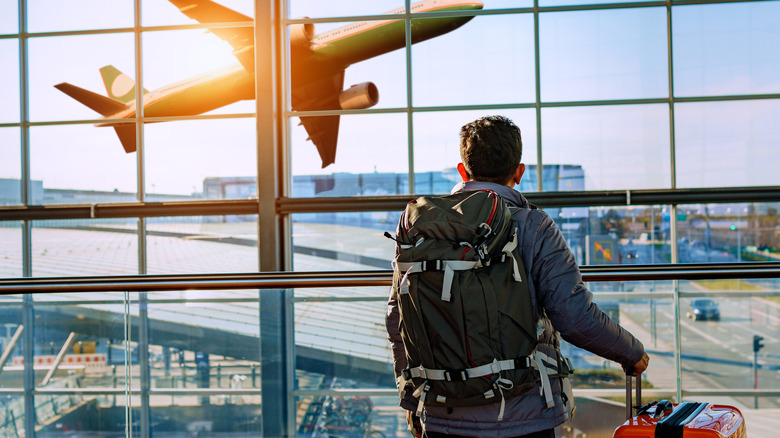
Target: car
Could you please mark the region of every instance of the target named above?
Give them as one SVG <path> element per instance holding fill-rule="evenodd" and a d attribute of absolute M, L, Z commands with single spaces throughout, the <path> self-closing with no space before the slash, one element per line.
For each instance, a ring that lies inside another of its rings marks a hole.
<path fill-rule="evenodd" d="M 716 302 L 708 298 L 696 298 L 691 301 L 689 308 L 687 312 L 687 317 L 691 318 L 694 320 L 709 320 L 720 321 L 720 311 Z"/>

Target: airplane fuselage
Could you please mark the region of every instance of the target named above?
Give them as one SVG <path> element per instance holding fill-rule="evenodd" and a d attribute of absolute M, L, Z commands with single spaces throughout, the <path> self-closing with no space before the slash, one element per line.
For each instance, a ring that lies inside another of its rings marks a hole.
<path fill-rule="evenodd" d="M 405 21 L 399 17 L 386 20 L 358 22 L 317 35 L 312 41 L 311 51 L 295 57 L 291 65 L 291 85 L 293 90 L 326 77 L 337 74 L 352 64 L 405 47 Z M 254 74 L 238 63 L 160 88 L 143 95 L 144 117 L 163 117 L 197 115 L 243 100 L 255 99 Z M 412 43 L 423 41 L 451 31 L 463 25 L 474 17 L 442 17 L 412 20 Z M 412 5 L 412 13 L 457 11 L 481 9 L 483 4 L 473 1 L 443 0 L 425 0 Z M 105 118 L 131 118 L 136 116 L 136 102 L 131 100 L 125 110 Z M 403 9 L 387 13 L 393 15 L 403 14 Z"/>

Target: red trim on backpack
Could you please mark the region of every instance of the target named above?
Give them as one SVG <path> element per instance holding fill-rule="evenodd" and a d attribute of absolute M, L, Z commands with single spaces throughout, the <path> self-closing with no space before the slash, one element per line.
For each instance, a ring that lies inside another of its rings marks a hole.
<path fill-rule="evenodd" d="M 483 190 L 493 195 L 494 198 L 493 203 L 492 210 L 486 223 L 487 225 L 491 225 L 497 210 L 498 196 L 494 191 L 485 189 L 487 190 Z"/>

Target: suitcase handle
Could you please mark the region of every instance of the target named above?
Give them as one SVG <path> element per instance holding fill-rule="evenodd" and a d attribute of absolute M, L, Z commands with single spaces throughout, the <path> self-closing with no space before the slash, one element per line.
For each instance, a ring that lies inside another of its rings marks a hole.
<path fill-rule="evenodd" d="M 633 367 L 631 367 L 626 369 L 626 410 L 627 420 L 630 420 L 634 415 L 633 409 L 636 407 L 642 406 L 641 395 L 641 374 L 636 377 L 636 405 L 633 404 L 632 393 Z"/>

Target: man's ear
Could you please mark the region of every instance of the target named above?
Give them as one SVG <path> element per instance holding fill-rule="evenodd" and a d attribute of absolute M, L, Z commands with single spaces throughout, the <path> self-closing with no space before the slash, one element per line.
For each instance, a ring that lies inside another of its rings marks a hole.
<path fill-rule="evenodd" d="M 466 182 L 470 180 L 468 173 L 465 168 L 464 164 L 461 161 L 457 166 L 458 173 L 459 173 L 463 181 Z"/>
<path fill-rule="evenodd" d="M 522 163 L 520 163 L 517 168 L 513 177 L 514 186 L 515 185 L 519 184 L 523 175 L 525 171 L 525 165 Z"/>

